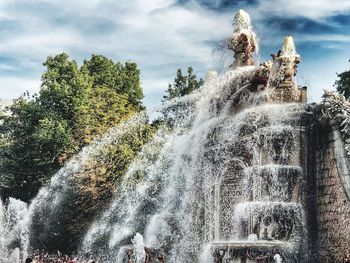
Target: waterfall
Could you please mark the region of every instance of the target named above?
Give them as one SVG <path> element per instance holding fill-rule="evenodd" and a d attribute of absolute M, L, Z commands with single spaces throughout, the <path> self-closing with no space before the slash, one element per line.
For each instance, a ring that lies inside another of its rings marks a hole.
<path fill-rule="evenodd" d="M 69 160 L 52 178 L 48 185 L 41 188 L 38 194 L 29 206 L 27 220 L 27 238 L 28 242 L 27 250 L 34 246 L 38 248 L 44 247 L 54 251 L 55 247 L 51 248 L 50 246 L 58 246 L 58 241 L 53 243 L 54 237 L 58 233 L 66 230 L 61 228 L 67 228 L 71 222 L 72 204 L 74 200 L 74 195 L 80 187 L 78 177 L 81 172 L 97 169 L 108 159 L 104 151 L 110 146 L 117 145 L 123 140 L 123 136 L 133 130 L 137 130 L 148 121 L 148 117 L 143 112 L 120 124 L 116 127 L 111 129 L 107 134 L 97 138 L 89 145 L 83 148 L 80 153 Z"/>
<path fill-rule="evenodd" d="M 250 93 L 247 84 L 254 77 L 257 67 L 246 66 L 231 70 L 225 74 L 206 84 L 197 93 L 172 103 L 180 106 L 179 112 L 183 112 L 184 105 L 191 105 L 192 112 L 176 123 L 172 131 L 160 131 L 151 143 L 144 147 L 137 160 L 133 163 L 116 193 L 115 199 L 99 220 L 96 221 L 86 235 L 81 252 L 87 254 L 103 255 L 111 261 L 120 255 L 135 234 L 140 232 L 144 237 L 146 247 L 151 247 L 164 253 L 168 262 L 202 262 L 203 258 L 202 252 L 208 254 L 208 243 L 235 241 L 239 243 L 246 242 L 249 235 L 254 234 L 259 238 L 257 244 L 268 242 L 262 240 L 264 229 L 260 221 L 264 221 L 268 231 L 267 236 L 286 249 L 298 253 L 301 238 L 304 234 L 304 223 L 302 207 L 298 202 L 300 195 L 297 188 L 302 173 L 299 162 L 298 128 L 295 128 L 304 109 L 303 105 L 298 103 L 280 104 L 266 104 L 264 91 Z M 139 170 L 144 173 L 144 180 L 137 185 L 129 185 Z M 250 223 L 250 230 L 243 229 L 248 219 Z M 232 98 L 240 97 L 240 103 L 233 103 Z M 277 237 L 272 231 L 281 231 Z M 275 222 L 267 222 L 269 217 Z"/>
<path fill-rule="evenodd" d="M 85 237 L 82 250 L 86 253 L 97 251 L 103 255 L 109 254 L 111 259 L 117 256 L 118 248 L 127 245 L 131 238 L 137 232 L 143 231 L 146 245 L 154 248 L 167 250 L 174 262 L 184 262 L 189 258 L 195 257 L 201 248 L 203 238 L 202 227 L 210 229 L 210 223 L 205 224 L 204 219 L 205 205 L 203 197 L 206 193 L 202 190 L 207 186 L 211 186 L 214 179 L 210 169 L 218 169 L 214 165 L 206 169 L 206 150 L 212 140 L 213 133 L 220 125 L 227 130 L 224 135 L 231 137 L 238 128 L 234 120 L 241 121 L 244 114 L 230 115 L 230 105 L 220 103 L 225 97 L 233 95 L 242 86 L 242 82 L 252 77 L 255 71 L 255 67 L 247 67 L 231 71 L 212 82 L 207 84 L 196 94 L 175 103 L 181 104 L 185 101 L 189 104 L 196 104 L 193 114 L 181 120 L 171 132 L 167 131 L 160 131 L 151 143 L 144 148 L 139 157 L 130 167 L 128 172 L 116 193 L 118 193 L 110 207 L 101 218 L 92 227 Z M 144 181 L 137 185 L 129 185 L 132 180 L 139 170 L 144 172 Z M 230 150 L 222 144 L 222 153 Z M 228 162 L 221 164 L 227 169 Z M 212 107 L 214 99 L 217 107 Z M 100 241 L 108 239 L 107 244 Z"/>
<path fill-rule="evenodd" d="M 282 52 L 281 55 L 284 56 L 297 56 L 296 50 L 293 38 L 292 36 L 287 36 L 284 41 L 282 48 Z"/>
<path fill-rule="evenodd" d="M 10 197 L 6 205 L 0 201 L 0 263 L 19 263 L 20 255 L 20 251 L 25 251 L 22 255 L 24 258 L 26 255 L 25 250 L 28 241 L 26 237 L 27 225 L 27 204 L 19 200 Z"/>
<path fill-rule="evenodd" d="M 133 251 L 135 258 L 135 263 L 144 263 L 146 255 L 144 248 L 145 246 L 144 242 L 143 237 L 141 234 L 137 233 L 136 234 L 133 239 L 132 242 L 134 246 L 134 250 Z"/>
<path fill-rule="evenodd" d="M 234 41 L 248 41 L 247 48 L 238 50 L 237 42 L 233 48 L 238 62 L 225 73 L 219 76 L 211 72 L 202 88 L 192 94 L 166 103 L 159 108 L 170 127 L 160 128 L 150 143 L 146 144 L 118 183 L 113 199 L 106 210 L 91 225 L 85 236 L 78 253 L 82 256 L 99 259 L 103 262 L 124 262 L 129 258 L 141 263 L 151 256 L 155 260 L 161 258 L 170 263 L 199 262 L 213 262 L 213 257 L 234 261 L 243 257 L 248 261 L 257 256 L 275 258 L 289 262 L 298 262 L 305 249 L 305 222 L 303 208 L 302 178 L 303 174 L 300 162 L 300 116 L 305 110 L 298 87 L 294 84 L 293 75 L 297 63 L 295 49 L 290 38 L 285 41 L 283 52 L 293 55 L 286 63 L 283 56 L 272 62 L 254 66 L 251 54 L 257 50 L 255 36 L 250 25 L 250 17 L 241 10 L 235 17 L 235 27 Z M 26 219 L 27 235 L 23 240 L 31 239 L 33 224 L 42 227 L 36 238 L 44 243 L 54 232 L 51 223 L 61 215 L 72 191 L 72 177 L 93 160 L 98 160 L 104 148 L 110 144 L 116 144 L 127 130 L 144 122 L 144 117 L 139 116 L 115 128 L 85 148 L 65 165 L 39 193 L 30 206 Z"/>
<path fill-rule="evenodd" d="M 92 254 L 98 258 L 102 256 L 111 261 L 120 256 L 136 233 L 141 233 L 145 241 L 145 246 L 163 252 L 167 262 L 204 262 L 208 256 L 217 253 L 216 256 L 234 260 L 236 256 L 250 256 L 251 250 L 258 251 L 263 255 L 276 258 L 283 257 L 286 262 L 294 262 L 305 246 L 305 222 L 302 203 L 301 183 L 302 171 L 300 164 L 300 116 L 306 109 L 299 99 L 299 90 L 283 67 L 296 69 L 291 59 L 286 67 L 283 62 L 262 65 L 258 67 L 250 66 L 251 62 L 244 53 L 255 51 L 250 48 L 242 51 L 240 63 L 221 76 L 210 77 L 203 87 L 195 93 L 164 105 L 161 111 L 174 122 L 172 130 L 160 130 L 154 140 L 143 149 L 136 161 L 132 164 L 116 192 L 116 196 L 108 209 L 92 226 L 86 235 L 81 250 L 82 254 Z M 274 82 L 256 83 L 255 79 L 265 75 L 267 70 L 269 78 L 274 79 L 278 75 L 279 85 L 287 80 L 294 97 L 290 98 L 286 96 L 281 99 Z M 236 25 L 241 25 L 242 29 L 236 28 L 235 39 L 242 37 L 250 28 L 246 13 L 240 12 L 236 16 Z M 143 181 L 135 185 L 130 184 L 141 170 L 144 175 Z M 291 39 L 287 38 L 285 49 L 291 50 Z M 278 104 L 270 100 L 274 96 L 279 97 Z M 229 248 L 230 253 L 224 252 Z"/>

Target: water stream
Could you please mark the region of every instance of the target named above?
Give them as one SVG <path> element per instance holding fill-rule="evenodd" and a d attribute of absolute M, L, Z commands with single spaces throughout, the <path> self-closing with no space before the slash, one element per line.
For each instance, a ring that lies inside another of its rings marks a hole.
<path fill-rule="evenodd" d="M 286 39 L 281 56 L 284 60 L 260 66 L 250 65 L 250 60 L 243 53 L 235 58 L 243 60 L 220 76 L 213 74 L 200 89 L 194 93 L 167 103 L 160 108 L 172 125 L 172 129 L 160 129 L 155 135 L 153 140 L 144 147 L 130 167 L 115 191 L 115 195 L 110 205 L 92 225 L 84 237 L 79 254 L 97 259 L 101 262 L 125 262 L 126 258 L 133 256 L 136 263 L 143 263 L 147 255 L 145 247 L 163 255 L 165 262 L 173 263 L 196 262 L 203 263 L 212 262 L 215 250 L 230 249 L 223 258 L 236 262 L 256 251 L 264 255 L 283 257 L 284 262 L 296 262 L 305 247 L 305 221 L 303 213 L 302 170 L 300 163 L 300 116 L 305 110 L 304 104 L 294 100 L 281 103 L 274 96 L 275 88 L 285 80 L 280 68 L 289 69 L 295 65 L 287 59 L 297 56 L 292 39 Z M 113 129 L 107 134 L 86 147 L 53 177 L 49 185 L 41 189 L 38 195 L 31 204 L 27 212 L 24 204 L 11 199 L 6 211 L 1 203 L 0 220 L 8 222 L 17 222 L 22 227 L 4 225 L 0 232 L 0 251 L 7 257 L 18 258 L 19 249 L 26 252 L 34 244 L 29 244 L 33 222 L 44 217 L 42 241 L 49 237 L 51 223 L 62 210 L 62 203 L 71 190 L 69 179 L 90 161 L 98 158 L 101 150 L 108 144 L 117 144 L 120 137 L 126 130 L 145 121 L 141 116 Z M 256 47 L 256 41 L 246 14 L 241 13 L 236 18 L 236 26 L 233 39 L 248 35 Z M 267 69 L 269 78 L 262 84 L 256 82 L 257 78 Z M 10 244 L 12 234 L 21 242 L 15 245 Z M 21 206 L 12 216 L 12 206 Z M 257 49 L 248 47 L 249 55 Z M 138 179 L 140 174 L 144 175 L 142 181 Z M 10 247 L 16 250 L 10 255 Z M 160 262 L 154 258 L 152 262 Z"/>

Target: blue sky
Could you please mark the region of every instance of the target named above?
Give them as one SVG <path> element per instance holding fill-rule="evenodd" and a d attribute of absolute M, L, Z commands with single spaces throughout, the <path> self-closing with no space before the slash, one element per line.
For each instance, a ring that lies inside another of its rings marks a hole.
<path fill-rule="evenodd" d="M 261 62 L 269 58 L 271 53 L 276 53 L 281 46 L 284 36 L 290 34 L 294 36 L 298 52 L 302 57 L 298 78 L 299 84 L 307 85 L 309 90 L 309 101 L 319 100 L 324 88 L 331 89 L 337 74 L 350 67 L 350 0 L 124 0 L 0 0 L 0 98 L 10 99 L 18 96 L 27 89 L 32 93 L 39 91 L 41 73 L 45 70 L 42 65 L 48 55 L 65 51 L 79 63 L 93 54 L 102 54 L 117 61 L 136 61 L 142 72 L 142 82 L 145 94 L 145 105 L 152 106 L 158 104 L 169 82 L 173 80 L 176 69 L 180 67 L 184 69 L 191 64 L 200 77 L 204 77 L 209 69 L 214 68 L 223 69 L 226 64 L 221 61 L 221 55 L 225 55 L 226 61 L 230 59 L 231 53 L 213 52 L 218 43 L 231 35 L 232 29 L 232 19 L 236 11 L 241 8 L 246 10 L 251 16 L 254 28 L 259 38 L 260 49 L 258 58 Z"/>

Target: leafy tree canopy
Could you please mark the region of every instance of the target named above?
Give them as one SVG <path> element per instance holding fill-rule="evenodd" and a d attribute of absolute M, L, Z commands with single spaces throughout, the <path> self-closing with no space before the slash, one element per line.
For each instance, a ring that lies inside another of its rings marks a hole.
<path fill-rule="evenodd" d="M 192 67 L 188 67 L 187 71 L 187 75 L 183 75 L 181 68 L 177 70 L 176 76 L 173 84 L 169 84 L 167 89 L 166 91 L 167 95 L 163 96 L 163 101 L 171 100 L 171 99 L 184 96 L 192 92 L 197 89 L 204 84 L 204 81 L 201 79 L 198 80 L 196 74 L 193 73 L 193 69 Z"/>
<path fill-rule="evenodd" d="M 87 72 L 93 79 L 93 84 L 95 87 L 100 86 L 104 86 L 108 87 L 116 92 L 120 94 L 126 94 L 128 101 L 134 108 L 139 110 L 143 108 L 142 104 L 142 100 L 144 96 L 140 80 L 140 71 L 137 67 L 136 63 L 130 62 L 126 62 L 124 66 L 120 62 L 115 63 L 111 60 L 105 57 L 97 55 L 93 55 L 90 60 L 85 60 L 82 69 L 83 72 Z"/>
<path fill-rule="evenodd" d="M 337 74 L 338 76 L 338 80 L 336 80 L 334 87 L 335 86 L 338 92 L 344 94 L 345 97 L 348 98 L 350 97 L 350 69 L 348 70 L 343 72 L 339 74 Z"/>
<path fill-rule="evenodd" d="M 64 53 L 53 56 L 49 56 L 44 64 L 46 70 L 42 76 L 41 88 L 38 95 L 30 96 L 26 94 L 17 99 L 10 108 L 12 114 L 8 116 L 1 116 L 1 134 L 0 152 L 1 156 L 0 171 L 2 178 L 1 192 L 4 197 L 11 196 L 27 200 L 31 199 L 42 185 L 63 165 L 64 161 L 78 151 L 95 137 L 106 132 L 109 128 L 143 109 L 142 102 L 143 94 L 140 82 L 140 72 L 135 63 L 129 62 L 124 64 L 116 63 L 102 55 L 93 55 L 89 60 L 85 60 L 81 68 Z"/>

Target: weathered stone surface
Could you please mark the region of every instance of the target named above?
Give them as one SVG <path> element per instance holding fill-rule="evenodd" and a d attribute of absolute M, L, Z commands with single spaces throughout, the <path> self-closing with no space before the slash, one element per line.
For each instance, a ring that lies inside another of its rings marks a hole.
<path fill-rule="evenodd" d="M 270 102 L 275 103 L 281 103 L 300 102 L 306 102 L 307 100 L 306 91 L 305 89 L 301 89 L 297 87 L 292 83 L 283 83 L 278 87 L 274 89 L 270 96 Z"/>
<path fill-rule="evenodd" d="M 328 147 L 327 151 L 322 150 L 320 159 L 322 160 L 317 166 L 316 170 L 317 196 L 317 207 L 319 207 L 317 214 L 317 219 L 319 234 L 318 250 L 320 255 L 320 262 L 340 262 L 348 251 L 350 242 L 350 204 L 343 187 L 337 165 L 335 158 L 335 150 L 333 147 L 329 147 L 335 143 L 331 140 L 327 140 L 326 144 Z"/>
<path fill-rule="evenodd" d="M 306 201 L 307 205 L 308 222 L 310 245 L 310 262 L 341 262 L 350 249 L 350 204 L 346 189 L 347 185 L 344 184 L 348 171 L 347 167 L 348 161 L 343 144 L 336 126 L 332 126 L 329 121 L 326 121 L 324 115 L 320 117 L 321 112 L 315 112 L 315 117 L 310 120 L 306 125 L 306 144 L 307 160 L 304 166 L 307 173 L 306 179 L 308 184 L 307 193 L 308 197 Z"/>
<path fill-rule="evenodd" d="M 234 53 L 234 63 L 229 67 L 234 68 L 245 66 L 254 65 L 253 55 L 257 48 L 256 36 L 252 29 L 249 16 L 244 10 L 239 10 L 236 14 L 234 18 L 234 31 L 232 37 L 231 35 L 230 41 L 228 45 L 228 49 L 232 50 Z"/>

